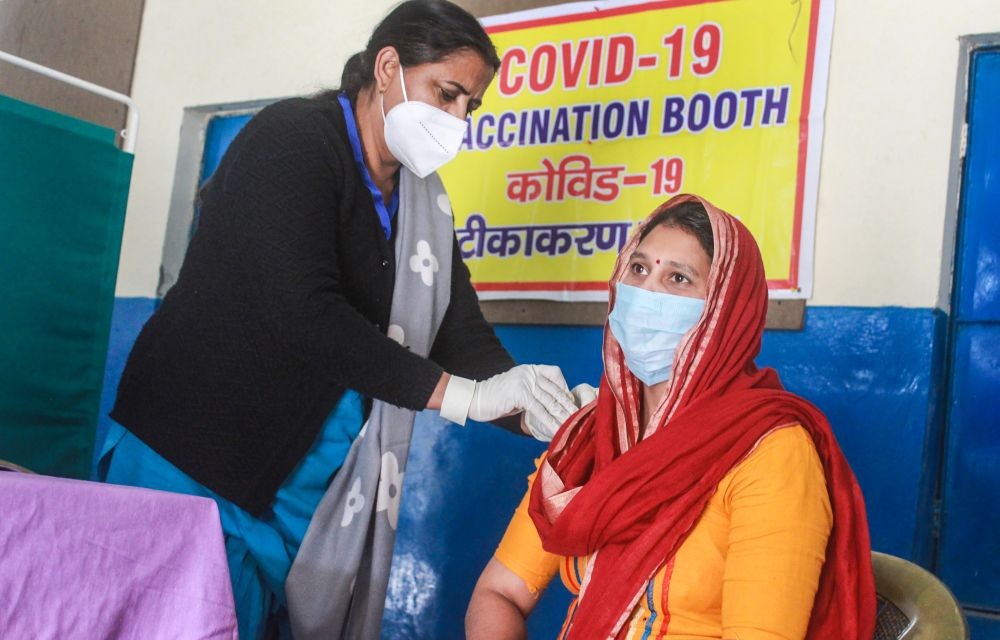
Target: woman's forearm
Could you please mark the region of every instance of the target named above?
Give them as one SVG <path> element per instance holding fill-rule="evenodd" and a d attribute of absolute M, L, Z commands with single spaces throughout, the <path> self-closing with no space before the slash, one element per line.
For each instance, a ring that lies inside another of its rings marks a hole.
<path fill-rule="evenodd" d="M 443 400 L 451 375 L 446 372 L 441 375 L 441 376 L 431 395 L 426 404 L 426 409 L 434 410 L 438 410 L 441 408 Z"/>

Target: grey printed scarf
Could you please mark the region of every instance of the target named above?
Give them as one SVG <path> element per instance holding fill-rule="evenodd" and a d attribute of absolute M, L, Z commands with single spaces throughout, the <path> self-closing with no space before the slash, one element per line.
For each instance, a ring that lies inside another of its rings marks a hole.
<path fill-rule="evenodd" d="M 296 640 L 378 638 L 388 583 L 403 479 L 416 412 L 375 400 L 369 418 L 315 512 L 285 584 L 292 630 Z M 427 357 L 450 300 L 453 223 L 450 204 L 440 179 L 435 173 L 422 180 L 402 167 L 396 243 L 397 264 L 388 335 L 418 355 Z"/>

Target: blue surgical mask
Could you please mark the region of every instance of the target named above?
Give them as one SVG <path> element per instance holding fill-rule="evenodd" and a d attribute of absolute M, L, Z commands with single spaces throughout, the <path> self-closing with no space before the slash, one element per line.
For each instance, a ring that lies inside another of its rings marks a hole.
<path fill-rule="evenodd" d="M 696 325 L 704 309 L 705 300 L 651 291 L 619 282 L 616 286 L 616 303 L 609 317 L 611 331 L 621 347 L 628 367 L 636 377 L 648 386 L 665 381 L 670 378 L 676 349 L 683 335 Z"/>

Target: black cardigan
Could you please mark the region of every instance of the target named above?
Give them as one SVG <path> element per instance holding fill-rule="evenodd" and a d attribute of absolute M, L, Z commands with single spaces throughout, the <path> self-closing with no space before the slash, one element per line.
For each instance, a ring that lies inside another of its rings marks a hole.
<path fill-rule="evenodd" d="M 394 248 L 381 229 L 371 196 L 354 161 L 342 110 L 334 99 L 297 97 L 268 106 L 250 121 L 234 141 L 203 194 L 199 223 L 178 279 L 141 332 L 128 359 L 111 416 L 196 481 L 257 516 L 271 504 L 277 490 L 311 446 L 325 420 L 346 389 L 417 411 L 425 407 L 443 371 L 478 380 L 511 368 L 514 363 L 482 315 L 456 242 L 454 246 L 450 303 L 428 359 L 419 357 L 386 336 L 395 277 Z M 507 420 L 504 427 L 514 430 L 518 421 Z"/>

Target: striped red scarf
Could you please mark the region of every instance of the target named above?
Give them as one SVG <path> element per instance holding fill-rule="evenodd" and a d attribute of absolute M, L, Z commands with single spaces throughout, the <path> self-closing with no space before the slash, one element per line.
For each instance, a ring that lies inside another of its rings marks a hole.
<path fill-rule="evenodd" d="M 635 605 L 650 580 L 677 551 L 703 511 L 721 479 L 772 430 L 798 423 L 810 433 L 824 468 L 834 519 L 807 634 L 809 639 L 870 640 L 874 632 L 875 598 L 866 515 L 861 491 L 824 415 L 809 402 L 783 389 L 774 369 L 758 369 L 752 361 L 759 352 L 767 307 L 767 287 L 760 252 L 749 231 L 737 219 L 690 194 L 672 198 L 660 210 L 694 199 L 704 204 L 712 224 L 715 247 L 704 316 L 679 344 L 668 389 L 640 441 L 641 384 L 627 369 L 621 349 L 606 325 L 603 350 L 605 369 L 597 402 L 585 407 L 564 424 L 551 443 L 531 495 L 530 513 L 547 551 L 568 556 L 594 555 L 585 575 L 569 640 L 619 638 Z M 620 254 L 611 280 L 609 310 L 615 303 L 615 283 L 623 278 L 639 239 L 642 224 Z"/>

